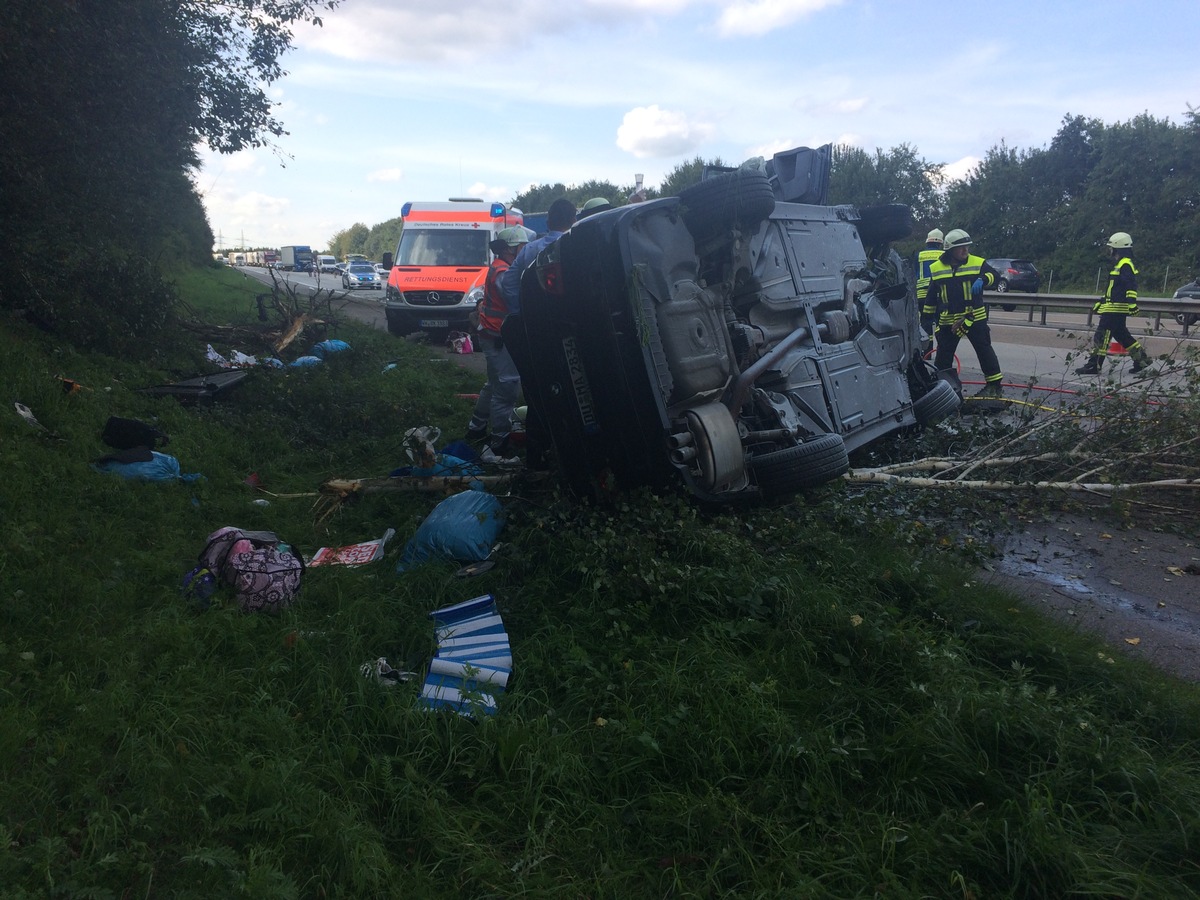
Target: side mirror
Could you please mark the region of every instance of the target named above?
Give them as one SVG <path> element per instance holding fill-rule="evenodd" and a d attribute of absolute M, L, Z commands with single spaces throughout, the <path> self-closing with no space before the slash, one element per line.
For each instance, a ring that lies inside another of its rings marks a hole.
<path fill-rule="evenodd" d="M 382 255 L 381 262 L 381 266 L 386 269 L 390 270 L 393 266 L 393 254 L 390 252 L 386 252 Z"/>

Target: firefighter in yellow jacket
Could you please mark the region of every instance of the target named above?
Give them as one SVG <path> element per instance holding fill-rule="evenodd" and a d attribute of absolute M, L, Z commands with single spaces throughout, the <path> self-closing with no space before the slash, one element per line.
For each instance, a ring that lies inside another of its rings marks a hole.
<path fill-rule="evenodd" d="M 916 276 L 916 291 L 918 297 L 923 297 L 927 291 L 930 280 L 930 268 L 933 262 L 940 257 L 944 249 L 944 234 L 940 229 L 934 228 L 928 232 L 925 247 L 919 250 L 914 256 L 914 268 Z"/>
<path fill-rule="evenodd" d="M 943 253 L 929 265 L 929 283 L 924 291 L 918 286 L 918 301 L 921 305 L 921 322 L 926 332 L 933 333 L 936 326 L 937 347 L 934 362 L 938 371 L 952 369 L 956 350 L 961 339 L 966 337 L 974 349 L 985 378 L 985 384 L 978 396 L 1001 397 L 1003 375 L 991 341 L 987 306 L 982 299 L 983 290 L 996 284 L 997 274 L 981 257 L 970 255 L 969 248 L 973 242 L 968 233 L 961 229 L 954 229 L 945 235 Z"/>
<path fill-rule="evenodd" d="M 1082 375 L 1099 375 L 1113 339 L 1126 349 L 1134 362 L 1132 372 L 1138 372 L 1150 366 L 1150 359 L 1146 351 L 1128 330 L 1127 317 L 1138 314 L 1137 271 L 1131 258 L 1132 238 L 1127 232 L 1118 232 L 1111 235 L 1106 245 L 1114 264 L 1108 275 L 1108 281 L 1104 296 L 1093 306 L 1093 312 L 1100 316 L 1089 361 L 1075 372 Z"/>

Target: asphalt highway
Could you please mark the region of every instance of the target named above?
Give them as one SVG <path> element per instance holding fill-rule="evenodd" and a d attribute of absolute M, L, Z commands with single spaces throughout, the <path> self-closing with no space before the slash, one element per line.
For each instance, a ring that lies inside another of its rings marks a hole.
<path fill-rule="evenodd" d="M 1078 389 L 1095 382 L 1095 377 L 1077 376 L 1074 370 L 1085 363 L 1093 332 L 1083 314 L 1067 312 L 1051 313 L 1046 325 L 1031 322 L 1025 309 L 1006 312 L 996 306 L 989 313 L 994 345 L 1005 377 L 1006 392 L 1018 391 L 1032 383 L 1049 388 Z M 1173 321 L 1165 319 L 1158 331 L 1152 332 L 1149 318 L 1130 321 L 1130 328 L 1154 357 L 1178 355 L 1187 347 L 1200 349 L 1200 329 L 1192 328 L 1186 337 Z M 346 292 L 344 314 L 378 328 L 386 328 L 382 290 L 361 290 Z M 974 385 L 983 385 L 983 377 L 972 347 L 964 340 L 958 347 L 957 366 L 968 395 Z M 482 373 L 485 367 L 482 354 L 453 354 L 440 342 L 431 339 L 428 343 L 432 358 L 447 358 L 461 366 Z M 279 273 L 290 282 L 314 290 L 318 288 L 341 292 L 340 279 L 330 275 L 317 277 L 293 273 Z M 1132 362 L 1125 355 L 1112 355 L 1105 367 L 1105 373 L 1115 373 L 1122 379 L 1129 378 Z M 252 267 L 239 268 L 243 274 L 271 284 L 269 270 Z M 422 341 L 424 336 L 414 335 L 405 340 Z"/>

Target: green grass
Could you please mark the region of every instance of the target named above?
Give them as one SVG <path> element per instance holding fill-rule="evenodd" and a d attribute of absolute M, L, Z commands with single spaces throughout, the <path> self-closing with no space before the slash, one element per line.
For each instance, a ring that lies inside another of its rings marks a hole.
<path fill-rule="evenodd" d="M 242 479 L 256 471 L 273 494 L 312 494 L 326 478 L 380 476 L 403 463 L 403 429 L 433 423 L 451 437 L 464 429 L 476 376 L 426 363 L 428 352 L 346 323 L 331 332 L 354 348 L 318 371 L 261 372 L 209 409 L 136 393 L 170 373 L 99 356 L 84 356 L 15 320 L 0 325 L 0 382 L 3 393 L 0 596 L 0 895 L 7 897 L 755 897 L 1173 897 L 1200 893 L 1200 709 L 1194 690 L 1122 661 L 980 584 L 962 554 L 936 550 L 909 517 L 881 514 L 880 492 L 830 491 L 732 515 L 705 515 L 677 499 L 635 494 L 604 510 L 572 506 L 549 487 L 522 483 L 504 501 L 508 519 L 496 568 L 474 580 L 455 579 L 451 562 L 395 573 L 401 548 L 435 500 L 398 494 L 366 494 L 319 522 L 313 496 L 274 499 L 262 508 Z M 303 550 L 398 532 L 388 560 L 369 569 L 309 571 L 300 604 L 276 617 L 239 614 L 227 598 L 202 611 L 181 599 L 178 585 L 210 532 L 225 524 L 272 529 Z M 359 664 L 385 654 L 396 665 L 424 665 L 433 650 L 428 610 L 493 591 L 513 640 L 515 675 L 496 718 L 478 722 L 416 710 L 414 685 L 384 690 L 360 677 Z M 152 420 L 172 437 L 167 450 L 205 479 L 191 484 L 135 484 L 91 470 L 109 414 Z M 237 284 L 216 290 L 210 297 L 181 280 L 188 301 L 222 323 L 243 311 Z M 16 400 L 30 407 L 49 432 L 31 429 L 10 413 Z M 66 395 L 56 374 L 87 386 Z"/>

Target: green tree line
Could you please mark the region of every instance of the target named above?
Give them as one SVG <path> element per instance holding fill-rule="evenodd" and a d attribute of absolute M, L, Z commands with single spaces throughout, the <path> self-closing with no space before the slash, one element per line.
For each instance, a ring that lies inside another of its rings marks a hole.
<path fill-rule="evenodd" d="M 831 179 L 831 202 L 865 205 L 900 202 L 912 205 L 918 225 L 910 241 L 900 246 L 901 251 L 916 250 L 929 228 L 963 228 L 971 234 L 977 254 L 987 257 L 1022 257 L 1036 262 L 1044 277 L 1053 272 L 1053 289 L 1062 292 L 1094 292 L 1098 271 L 1107 267 L 1103 244 L 1114 231 L 1127 231 L 1134 237 L 1134 257 L 1140 269 L 1143 295 L 1167 292 L 1200 273 L 1200 114 L 1189 106 L 1181 126 L 1146 114 L 1115 124 L 1068 114 L 1047 148 L 1017 150 L 1002 143 L 990 149 L 978 166 L 962 180 L 947 181 L 943 165 L 926 161 L 909 145 L 872 153 L 857 148 L 837 147 Z"/>
<path fill-rule="evenodd" d="M 96 346 L 105 334 L 105 350 L 135 353 L 154 344 L 156 335 L 171 325 L 170 294 L 161 275 L 181 266 L 210 264 L 213 238 L 194 179 L 201 142 L 223 153 L 265 144 L 285 133 L 265 89 L 283 74 L 278 59 L 291 43 L 290 25 L 318 21 L 315 9 L 332 9 L 339 0 L 239 0 L 233 3 L 198 0 L 8 0 L 0 6 L 0 135 L 0 307 L 22 309 L 37 322 L 82 344 Z M 116 321 L 121 327 L 96 328 L 98 318 Z"/>
<path fill-rule="evenodd" d="M 1032 259 L 1059 292 L 1092 292 L 1107 259 L 1103 243 L 1115 230 L 1132 233 L 1145 296 L 1166 292 L 1200 274 L 1200 112 L 1188 107 L 1182 126 L 1145 114 L 1117 124 L 1068 114 L 1048 147 L 1017 150 L 1001 142 L 962 180 L 948 180 L 944 164 L 925 159 L 913 144 L 872 150 L 842 145 L 834 148 L 829 202 L 862 206 L 905 203 L 914 210 L 915 228 L 910 238 L 897 246 L 905 254 L 917 249 L 930 228 L 963 228 L 973 236 L 976 252 L 986 257 L 1016 257 Z M 510 204 L 527 212 L 542 211 L 557 197 L 566 197 L 578 206 L 599 195 L 618 206 L 626 203 L 634 188 L 592 179 L 579 185 L 537 184 L 511 198 Z M 330 242 L 340 252 L 362 252 L 374 257 L 395 247 L 402 221 L 392 220 L 380 226 L 355 225 L 334 235 Z M 706 160 L 698 156 L 676 166 L 657 187 L 647 187 L 647 197 L 672 196 L 702 179 L 705 168 L 727 166 L 720 158 Z"/>
<path fill-rule="evenodd" d="M 12 0 L 0 5 L 0 134 L 0 307 L 21 309 L 47 327 L 86 345 L 107 333 L 128 351 L 153 346 L 151 329 L 169 327 L 160 272 L 209 262 L 213 236 L 195 181 L 200 143 L 224 152 L 266 144 L 285 133 L 265 90 L 284 74 L 279 62 L 298 23 L 320 24 L 318 11 L 335 8 L 340 0 L 171 0 Z M 1185 281 L 1200 268 L 1200 114 L 1189 107 L 1181 125 L 1146 114 L 1116 124 L 1069 114 L 1048 146 L 1026 150 L 996 145 L 964 180 L 947 181 L 943 164 L 924 159 L 913 144 L 877 150 L 836 147 L 829 197 L 834 203 L 906 203 L 913 207 L 919 226 L 901 251 L 914 250 L 928 226 L 967 228 L 983 256 L 1026 256 L 1054 275 L 1054 289 L 1091 290 L 1103 261 L 1101 244 L 1112 231 L 1130 231 L 1147 293 Z M 543 212 L 554 198 L 564 195 L 578 204 L 601 195 L 617 206 L 626 202 L 634 186 L 593 179 L 577 185 L 536 184 L 510 201 L 527 212 Z M 330 237 L 333 254 L 363 253 L 374 259 L 395 248 L 403 222 L 393 219 L 374 226 L 356 223 Z M 677 165 L 658 186 L 645 186 L 648 197 L 674 195 L 722 160 L 695 158 Z M 95 329 L 96 317 L 115 319 L 121 327 Z"/>

